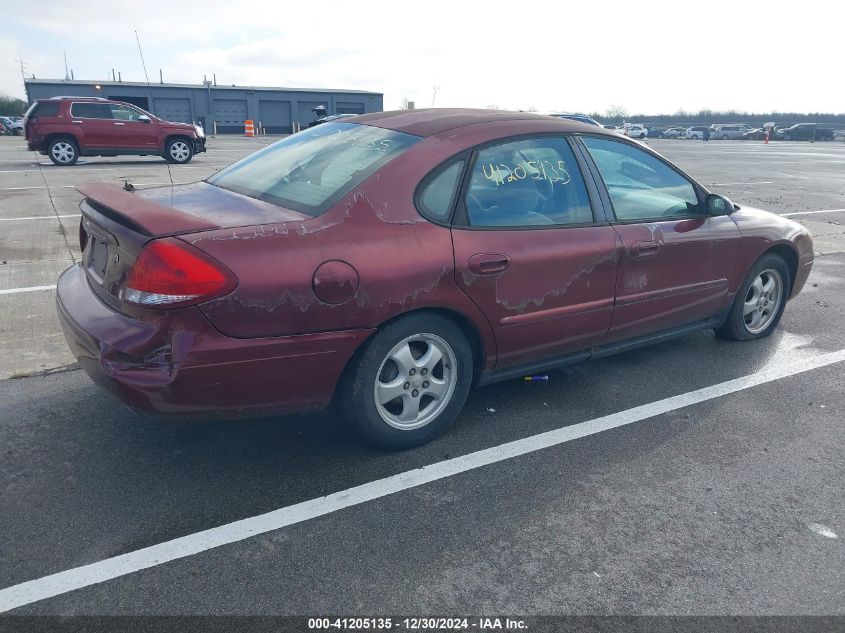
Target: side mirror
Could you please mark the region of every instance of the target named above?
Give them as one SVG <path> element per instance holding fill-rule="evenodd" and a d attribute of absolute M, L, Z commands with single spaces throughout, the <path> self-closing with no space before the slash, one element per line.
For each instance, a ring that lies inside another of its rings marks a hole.
<path fill-rule="evenodd" d="M 152 122 L 149 116 L 141 114 L 143 115 L 139 115 L 137 120 L 141 122 L 148 123 Z"/>
<path fill-rule="evenodd" d="M 708 194 L 705 204 L 707 215 L 718 216 L 728 215 L 734 212 L 735 207 L 730 200 L 723 196 L 715 194 Z"/>

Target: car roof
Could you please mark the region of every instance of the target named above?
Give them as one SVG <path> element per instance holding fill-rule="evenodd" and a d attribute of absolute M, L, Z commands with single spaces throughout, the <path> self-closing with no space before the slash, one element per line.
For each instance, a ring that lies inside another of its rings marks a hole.
<path fill-rule="evenodd" d="M 102 97 L 80 96 L 55 96 L 45 99 L 40 99 L 37 101 L 43 101 L 47 102 L 52 101 L 66 100 L 83 101 L 102 101 L 100 102 L 111 101 Z"/>
<path fill-rule="evenodd" d="M 458 128 L 482 123 L 532 121 L 542 121 L 547 123 L 550 130 L 577 132 L 597 132 L 596 126 L 566 118 L 554 117 L 535 113 L 480 109 L 435 108 L 433 109 L 405 110 L 381 112 L 361 115 L 355 118 L 354 122 L 424 137 L 428 137 Z"/>

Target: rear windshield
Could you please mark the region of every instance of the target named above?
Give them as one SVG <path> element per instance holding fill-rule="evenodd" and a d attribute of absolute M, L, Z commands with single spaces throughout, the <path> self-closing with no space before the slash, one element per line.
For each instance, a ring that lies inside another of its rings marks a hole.
<path fill-rule="evenodd" d="M 206 180 L 216 186 L 312 216 L 316 216 L 324 212 L 339 199 L 384 165 L 421 139 L 417 136 L 365 125 L 340 122 L 332 122 L 319 125 L 288 137 L 237 162 Z"/>

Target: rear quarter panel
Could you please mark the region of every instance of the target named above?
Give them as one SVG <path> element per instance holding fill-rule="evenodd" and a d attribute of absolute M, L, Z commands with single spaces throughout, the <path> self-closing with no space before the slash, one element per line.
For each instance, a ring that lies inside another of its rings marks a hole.
<path fill-rule="evenodd" d="M 386 165 L 321 216 L 309 220 L 204 232 L 181 237 L 227 265 L 240 281 L 232 294 L 200 306 L 207 319 L 223 334 L 240 338 L 264 337 L 361 328 L 373 328 L 398 315 L 421 308 L 433 307 L 453 310 L 475 324 L 490 364 L 495 357 L 495 341 L 488 323 L 476 306 L 456 287 L 451 229 L 426 221 L 414 208 L 413 197 L 417 183 L 431 168 L 463 148 L 444 139 L 426 139 Z M 314 274 L 322 263 L 340 260 L 356 270 L 359 284 L 353 299 L 333 305 L 320 300 L 314 292 Z"/>

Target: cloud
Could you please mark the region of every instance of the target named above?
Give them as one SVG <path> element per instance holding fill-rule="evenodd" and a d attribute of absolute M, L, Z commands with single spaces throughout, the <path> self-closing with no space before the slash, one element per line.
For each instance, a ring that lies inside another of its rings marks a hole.
<path fill-rule="evenodd" d="M 546 110 L 603 111 L 612 103 L 631 111 L 667 112 L 682 108 L 830 111 L 843 109 L 841 89 L 833 76 L 832 62 L 841 58 L 836 38 L 794 28 L 787 35 L 775 34 L 763 23 L 772 6 L 762 2 L 741 3 L 713 0 L 705 12 L 695 6 L 643 2 L 633 11 L 628 3 L 519 3 L 510 1 L 401 3 L 376 0 L 356 4 L 327 0 L 317 8 L 256 0 L 248 5 L 214 0 L 202 3 L 148 0 L 141 6 L 116 10 L 113 0 L 72 3 L 43 0 L 37 10 L 6 15 L 0 49 L 6 60 L 17 58 L 16 46 L 38 77 L 64 77 L 63 51 L 78 78 L 106 79 L 114 67 L 127 80 L 144 80 L 134 35 L 138 29 L 151 79 L 161 67 L 166 81 L 196 83 L 216 72 L 220 84 L 367 89 L 385 92 L 385 107 L 397 107 L 405 97 L 421 106 L 431 104 L 434 86 L 439 86 L 436 105 L 523 108 Z M 824 13 L 831 23 L 845 20 L 843 6 L 806 0 L 802 14 Z M 19 70 L 6 61 L 0 68 L 0 87 L 20 85 Z M 731 30 L 718 28 L 714 16 L 730 16 Z M 783 81 L 802 88 L 787 90 Z"/>

